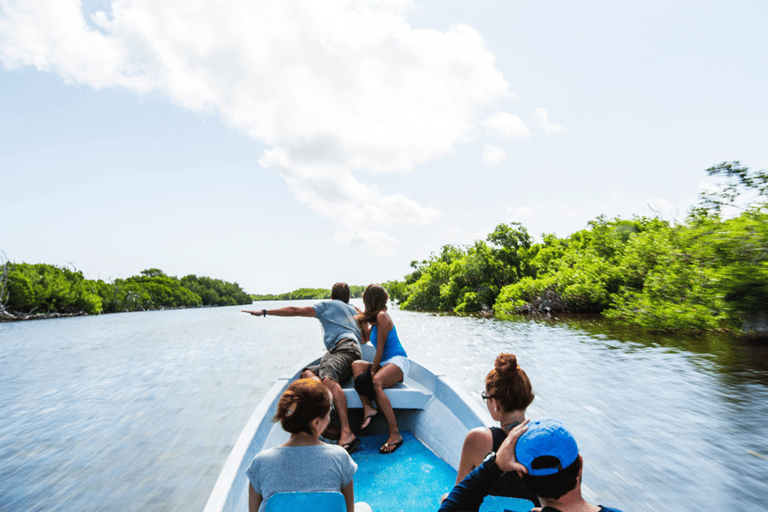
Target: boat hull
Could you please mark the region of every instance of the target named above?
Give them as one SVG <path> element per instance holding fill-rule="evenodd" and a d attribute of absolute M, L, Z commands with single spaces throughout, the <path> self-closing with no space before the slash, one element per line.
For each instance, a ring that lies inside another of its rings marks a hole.
<path fill-rule="evenodd" d="M 447 377 L 433 372 L 417 362 L 411 361 L 410 376 L 405 382 L 387 391 L 401 429 L 407 431 L 427 449 L 453 469 L 453 479 L 460 459 L 463 440 L 470 429 L 480 426 L 491 426 L 492 420 L 485 410 Z M 205 512 L 223 512 L 247 510 L 247 477 L 245 472 L 251 460 L 261 450 L 282 444 L 288 439 L 288 434 L 276 423 L 272 422 L 279 399 L 290 383 L 298 378 L 303 368 L 317 362 L 313 361 L 298 368 L 292 373 L 278 380 L 264 396 L 244 428 L 221 472 L 205 508 Z M 349 380 L 343 386 L 347 397 L 351 427 L 356 431 L 362 419 L 362 405 Z M 366 429 L 366 434 L 380 434 L 386 426 L 380 414 L 370 429 Z M 370 360 L 373 356 L 370 347 L 364 345 L 364 358 Z M 360 481 L 356 486 L 356 495 L 365 494 L 364 489 L 359 488 Z M 439 497 L 447 489 L 435 489 L 435 496 Z M 419 472 L 416 467 L 410 478 L 418 478 Z M 377 455 L 386 463 L 388 455 Z M 390 511 L 400 507 L 392 506 Z"/>

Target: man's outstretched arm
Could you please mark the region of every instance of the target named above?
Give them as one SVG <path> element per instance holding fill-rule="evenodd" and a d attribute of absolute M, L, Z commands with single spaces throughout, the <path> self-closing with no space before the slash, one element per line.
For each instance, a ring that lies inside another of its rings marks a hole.
<path fill-rule="evenodd" d="M 251 310 L 242 310 L 242 312 L 248 313 L 254 316 L 276 316 L 291 317 L 295 316 L 312 317 L 316 317 L 316 313 L 314 307 L 302 307 L 289 306 L 275 309 L 265 309 L 257 311 Z"/>

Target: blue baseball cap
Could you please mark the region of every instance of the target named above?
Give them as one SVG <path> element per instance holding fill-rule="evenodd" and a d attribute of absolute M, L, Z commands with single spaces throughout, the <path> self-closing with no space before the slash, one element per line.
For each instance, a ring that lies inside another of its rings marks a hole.
<path fill-rule="evenodd" d="M 516 444 L 515 453 L 517 461 L 524 465 L 531 476 L 542 476 L 554 474 L 571 465 L 578 457 L 579 453 L 577 444 L 573 436 L 559 420 L 549 418 L 529 422 L 527 431 L 521 435 Z"/>

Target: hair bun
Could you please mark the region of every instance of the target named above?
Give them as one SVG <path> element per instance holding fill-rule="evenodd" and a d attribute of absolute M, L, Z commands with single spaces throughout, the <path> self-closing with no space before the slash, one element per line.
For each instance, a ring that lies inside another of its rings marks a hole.
<path fill-rule="evenodd" d="M 495 370 L 502 376 L 510 376 L 514 374 L 519 367 L 516 356 L 513 354 L 503 353 L 496 357 L 495 364 Z"/>
<path fill-rule="evenodd" d="M 494 369 L 490 371 L 486 379 L 486 390 L 497 399 L 501 408 L 505 411 L 525 410 L 533 400 L 535 396 L 529 379 L 525 372 L 518 364 L 515 354 L 501 353 L 495 360 Z"/>

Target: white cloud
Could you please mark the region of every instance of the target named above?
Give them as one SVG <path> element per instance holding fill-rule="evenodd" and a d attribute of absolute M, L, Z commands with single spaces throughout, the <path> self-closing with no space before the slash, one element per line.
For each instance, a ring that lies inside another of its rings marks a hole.
<path fill-rule="evenodd" d="M 531 132 L 519 116 L 503 112 L 499 112 L 490 116 L 483 122 L 489 135 L 500 138 L 531 137 Z"/>
<path fill-rule="evenodd" d="M 500 164 L 504 160 L 506 159 L 507 155 L 506 151 L 501 147 L 494 146 L 490 145 L 486 145 L 483 150 L 482 161 L 489 167 L 494 167 Z"/>
<path fill-rule="evenodd" d="M 542 130 L 547 134 L 560 133 L 566 133 L 567 129 L 563 126 L 556 123 L 550 120 L 547 110 L 541 107 L 537 107 L 530 116 L 534 121 L 534 126 Z"/>
<path fill-rule="evenodd" d="M 80 0 L 4 0 L 0 12 L 0 60 L 8 69 L 28 65 L 63 76 L 65 80 L 98 88 L 117 88 L 140 94 L 161 93 L 182 108 L 219 114 L 226 122 L 269 146 L 259 162 L 262 166 L 279 170 L 298 199 L 336 223 L 338 237 L 354 242 L 379 237 L 367 231 L 371 214 L 382 218 L 383 228 L 396 223 L 429 222 L 438 213 L 400 195 L 386 195 L 360 182 L 355 173 L 409 171 L 419 164 L 452 154 L 456 145 L 471 140 L 481 112 L 512 94 L 479 33 L 466 25 L 456 25 L 444 32 L 411 28 L 404 16 L 413 4 L 406 0 L 311 0 L 190 2 L 183 0 L 114 0 L 108 13 L 98 12 L 85 21 Z M 514 116 L 505 113 L 494 129 L 514 134 L 528 128 Z M 337 220 L 352 207 L 366 211 L 355 220 Z"/>
<path fill-rule="evenodd" d="M 529 207 L 507 207 L 507 213 L 509 218 L 513 221 L 524 223 L 523 221 L 528 220 L 534 220 L 539 218 L 539 212 Z"/>

